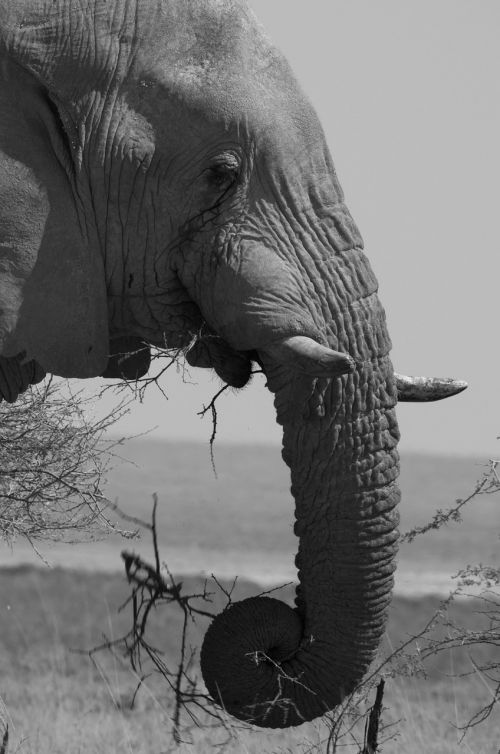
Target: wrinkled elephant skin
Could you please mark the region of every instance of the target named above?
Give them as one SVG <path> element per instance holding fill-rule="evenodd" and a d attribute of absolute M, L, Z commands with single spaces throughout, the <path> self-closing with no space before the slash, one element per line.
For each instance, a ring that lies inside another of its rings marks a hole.
<path fill-rule="evenodd" d="M 42 371 L 73 377 L 109 376 L 135 379 L 148 369 L 150 344 L 182 349 L 192 365 L 214 368 L 227 383 L 241 388 L 249 379 L 253 360 L 263 366 L 283 431 L 283 458 L 290 468 L 296 511 L 299 581 L 295 610 L 269 597 L 239 602 L 212 622 L 200 657 L 205 681 L 212 696 L 238 717 L 271 727 L 296 725 L 338 705 L 363 678 L 382 636 L 392 588 L 397 536 L 398 468 L 395 378 L 389 356 L 390 342 L 373 272 L 363 250 L 362 239 L 346 207 L 319 121 L 281 54 L 271 44 L 241 0 L 0 0 L 0 352 L 5 363 L 15 357 L 19 368 L 2 370 L 3 380 L 15 380 L 11 399 Z"/>

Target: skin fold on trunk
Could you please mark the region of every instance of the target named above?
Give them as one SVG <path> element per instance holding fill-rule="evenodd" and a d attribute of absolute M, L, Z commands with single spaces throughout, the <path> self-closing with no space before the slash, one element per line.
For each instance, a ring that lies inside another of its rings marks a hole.
<path fill-rule="evenodd" d="M 230 607 L 214 620 L 206 635 L 201 656 L 202 673 L 209 692 L 230 714 L 263 727 L 284 727 L 300 724 L 323 714 L 335 707 L 359 684 L 372 661 L 384 629 L 393 582 L 394 561 L 397 549 L 397 505 L 400 495 L 396 480 L 400 469 L 396 447 L 399 436 L 394 408 L 397 396 L 392 366 L 387 354 L 390 345 L 376 295 L 366 299 L 373 312 L 364 343 L 343 316 L 345 334 L 335 333 L 341 350 L 357 338 L 356 370 L 337 379 L 313 378 L 291 371 L 288 365 L 278 365 L 261 353 L 269 387 L 274 394 L 278 422 L 283 425 L 283 458 L 291 470 L 299 550 L 296 560 L 299 578 L 295 610 L 272 598 L 251 598 Z"/>

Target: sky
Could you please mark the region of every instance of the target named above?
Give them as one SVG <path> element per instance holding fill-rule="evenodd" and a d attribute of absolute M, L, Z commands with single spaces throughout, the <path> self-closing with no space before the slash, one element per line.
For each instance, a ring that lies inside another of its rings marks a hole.
<path fill-rule="evenodd" d="M 249 0 L 250 5 L 275 43 L 282 49 L 319 114 L 348 205 L 363 235 L 365 248 L 377 276 L 393 344 L 392 358 L 397 372 L 454 377 L 469 381 L 468 391 L 444 402 L 424 405 L 406 404 L 398 406 L 402 450 L 500 458 L 500 324 L 498 313 L 500 298 L 500 255 L 498 225 L 500 214 L 500 3 L 496 0 L 418 0 L 327 0 Z M 189 378 L 170 369 L 162 385 L 168 399 L 152 385 L 143 404 L 137 403 L 114 432 L 132 434 L 155 428 L 152 437 L 207 442 L 211 434 L 211 419 L 196 415 L 221 386 L 206 370 L 191 370 Z M 245 390 L 225 394 L 218 400 L 218 442 L 280 444 L 282 435 L 274 420 L 272 399 L 259 375 Z M 100 402 L 103 410 L 113 401 L 110 393 Z"/>

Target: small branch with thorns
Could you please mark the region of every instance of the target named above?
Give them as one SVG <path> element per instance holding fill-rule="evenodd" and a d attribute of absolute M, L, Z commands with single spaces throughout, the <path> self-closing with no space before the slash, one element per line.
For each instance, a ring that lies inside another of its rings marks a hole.
<path fill-rule="evenodd" d="M 207 590 L 207 581 L 199 594 L 184 594 L 183 584 L 176 581 L 166 566 L 162 566 L 159 552 L 156 521 L 157 499 L 155 495 L 151 524 L 127 517 L 128 521 L 145 528 L 151 533 L 153 542 L 154 566 L 129 551 L 122 553 L 127 578 L 132 590 L 122 609 L 131 604 L 133 624 L 129 632 L 121 639 L 105 642 L 88 653 L 92 657 L 101 650 L 121 650 L 140 679 L 134 695 L 152 672 L 158 672 L 163 677 L 174 694 L 173 739 L 179 744 L 183 731 L 181 715 L 184 710 L 193 724 L 207 728 L 200 714 L 205 712 L 215 725 L 223 726 L 230 738 L 238 728 L 247 728 L 245 723 L 228 723 L 224 712 L 209 695 L 198 689 L 198 679 L 193 676 L 195 652 L 189 649 L 188 634 L 189 628 L 197 617 L 212 618 L 214 613 L 194 602 L 211 603 L 214 593 Z M 473 647 L 488 644 L 500 647 L 500 605 L 498 591 L 500 576 L 497 568 L 483 566 L 469 567 L 456 576 L 460 579 L 458 588 L 441 602 L 434 614 L 419 631 L 374 665 L 362 682 L 335 710 L 327 714 L 324 719 L 329 728 L 328 738 L 323 742 L 327 754 L 337 751 L 341 740 L 351 739 L 356 742 L 354 731 L 364 720 L 364 743 L 359 754 L 375 754 L 381 745 L 398 735 L 394 731 L 398 723 L 382 724 L 384 682 L 388 678 L 406 675 L 425 674 L 424 661 L 432 656 L 457 647 Z M 146 637 L 148 621 L 154 609 L 174 602 L 183 613 L 178 665 L 170 670 L 159 651 L 149 643 Z M 484 614 L 490 625 L 483 630 L 472 631 L 456 625 L 449 619 L 449 609 L 456 596 L 464 596 L 463 588 L 469 585 L 482 586 L 486 584 L 492 591 L 488 594 L 484 592 L 478 597 L 486 607 Z M 477 711 L 462 729 L 463 734 L 489 717 L 500 701 L 500 663 L 491 662 L 481 665 L 471 658 L 472 671 L 489 680 L 492 692 L 490 703 Z M 492 462 L 489 475 L 479 482 L 471 495 L 457 503 L 461 507 L 478 495 L 500 491 L 496 462 Z M 441 526 L 456 517 L 444 515 L 413 535 Z M 212 577 L 215 584 L 225 595 L 227 608 L 231 603 L 235 581 L 229 590 Z M 262 652 L 255 653 L 255 662 L 273 661 Z M 444 637 L 436 638 L 432 632 L 438 627 L 445 629 Z M 270 704 L 290 703 L 285 699 L 276 698 Z M 373 706 L 368 701 L 373 693 L 376 697 Z M 144 668 L 148 661 L 152 670 Z"/>
<path fill-rule="evenodd" d="M 138 691 L 151 673 L 160 673 L 174 694 L 173 737 L 178 744 L 181 740 L 181 710 L 188 709 L 191 720 L 196 724 L 198 720 L 192 706 L 220 719 L 208 694 L 197 691 L 197 679 L 190 674 L 193 666 L 194 652 L 188 649 L 188 631 L 190 622 L 195 620 L 196 616 L 214 617 L 213 613 L 194 605 L 193 601 L 211 602 L 212 593 L 208 592 L 206 581 L 202 593 L 184 594 L 182 583 L 176 581 L 166 566 L 162 568 L 158 546 L 156 515 L 158 500 L 155 494 L 151 525 L 134 518 L 134 522 L 149 530 L 153 539 L 154 565 L 149 564 L 137 555 L 126 551 L 121 553 L 128 582 L 131 586 L 131 594 L 119 609 L 121 611 L 130 605 L 132 609 L 132 627 L 123 637 L 113 640 L 106 639 L 102 644 L 91 649 L 88 654 L 93 661 L 96 654 L 104 650 L 118 652 L 128 659 L 131 667 L 139 680 L 133 696 L 131 706 L 135 703 Z M 160 650 L 149 643 L 147 636 L 148 621 L 153 610 L 174 602 L 183 612 L 183 620 L 180 647 L 180 656 L 177 668 L 171 669 L 165 661 Z M 150 668 L 145 668 L 145 660 L 149 661 Z"/>
<path fill-rule="evenodd" d="M 190 649 L 188 638 L 190 626 L 200 617 L 212 619 L 216 614 L 193 603 L 211 603 L 215 592 L 208 592 L 206 580 L 202 592 L 185 595 L 182 582 L 177 582 L 166 565 L 162 564 L 159 553 L 156 518 L 158 501 L 155 494 L 151 524 L 121 513 L 127 522 L 141 526 L 151 532 L 155 565 L 149 564 L 139 556 L 126 551 L 122 552 L 126 575 L 132 592 L 118 610 L 132 606 L 132 627 L 124 636 L 110 641 L 106 636 L 104 642 L 86 652 L 95 665 L 95 655 L 106 650 L 127 658 L 134 673 L 139 679 L 132 698 L 132 708 L 140 688 L 153 672 L 161 675 L 173 693 L 174 702 L 173 721 L 173 736 L 176 743 L 180 743 L 183 729 L 181 717 L 184 710 L 193 724 L 199 727 L 206 727 L 200 716 L 201 712 L 208 716 L 214 724 L 222 726 L 232 735 L 234 724 L 228 727 L 226 714 L 206 692 L 199 690 L 197 677 L 193 674 L 195 663 L 195 650 Z M 173 603 L 179 607 L 183 615 L 177 667 L 171 668 L 166 662 L 161 651 L 150 643 L 147 637 L 148 622 L 154 610 Z M 228 590 L 212 574 L 212 580 L 226 598 L 225 610 L 231 603 L 236 580 Z M 267 594 L 276 591 L 275 587 L 261 594 Z M 242 722 L 238 728 L 248 727 Z"/>

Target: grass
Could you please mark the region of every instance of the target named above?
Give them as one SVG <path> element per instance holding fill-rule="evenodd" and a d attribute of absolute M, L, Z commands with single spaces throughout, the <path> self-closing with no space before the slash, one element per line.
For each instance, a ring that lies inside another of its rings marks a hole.
<path fill-rule="evenodd" d="M 101 641 L 103 632 L 114 638 L 129 628 L 129 614 L 116 612 L 128 592 L 121 576 L 24 567 L 0 570 L 0 718 L 9 723 L 11 738 L 9 754 L 115 754 L 165 754 L 172 751 L 191 752 L 221 751 L 270 754 L 320 754 L 325 752 L 329 731 L 327 719 L 286 731 L 241 730 L 229 719 L 226 727 L 189 727 L 187 718 L 183 730 L 184 742 L 177 749 L 171 737 L 172 702 L 159 679 L 152 679 L 137 695 L 133 709 L 129 709 L 138 680 L 122 657 L 99 653 L 94 665 L 86 655 L 73 650 L 89 649 Z M 460 743 L 461 734 L 458 729 L 489 696 L 488 681 L 477 673 L 458 680 L 450 675 L 471 669 L 470 658 L 458 651 L 429 667 L 430 679 L 398 677 L 387 681 L 383 720 L 387 727 L 380 739 L 398 735 L 381 746 L 384 754 L 448 753 L 498 754 L 500 747 L 500 724 L 493 718 L 474 730 Z M 438 602 L 430 597 L 423 599 L 395 599 L 386 641 L 394 643 L 423 624 Z M 155 643 L 161 646 L 167 658 L 175 660 L 181 618 L 168 608 L 164 615 L 156 615 L 152 629 Z M 456 607 L 461 618 L 473 620 L 471 609 L 464 605 Z M 360 750 L 349 737 L 340 751 L 356 752 Z M 204 630 L 200 624 L 191 637 L 197 644 Z M 240 597 L 250 593 L 252 585 L 240 584 Z M 197 582 L 194 578 L 186 587 L 196 589 Z M 355 733 L 359 742 L 363 734 L 359 729 Z"/>

